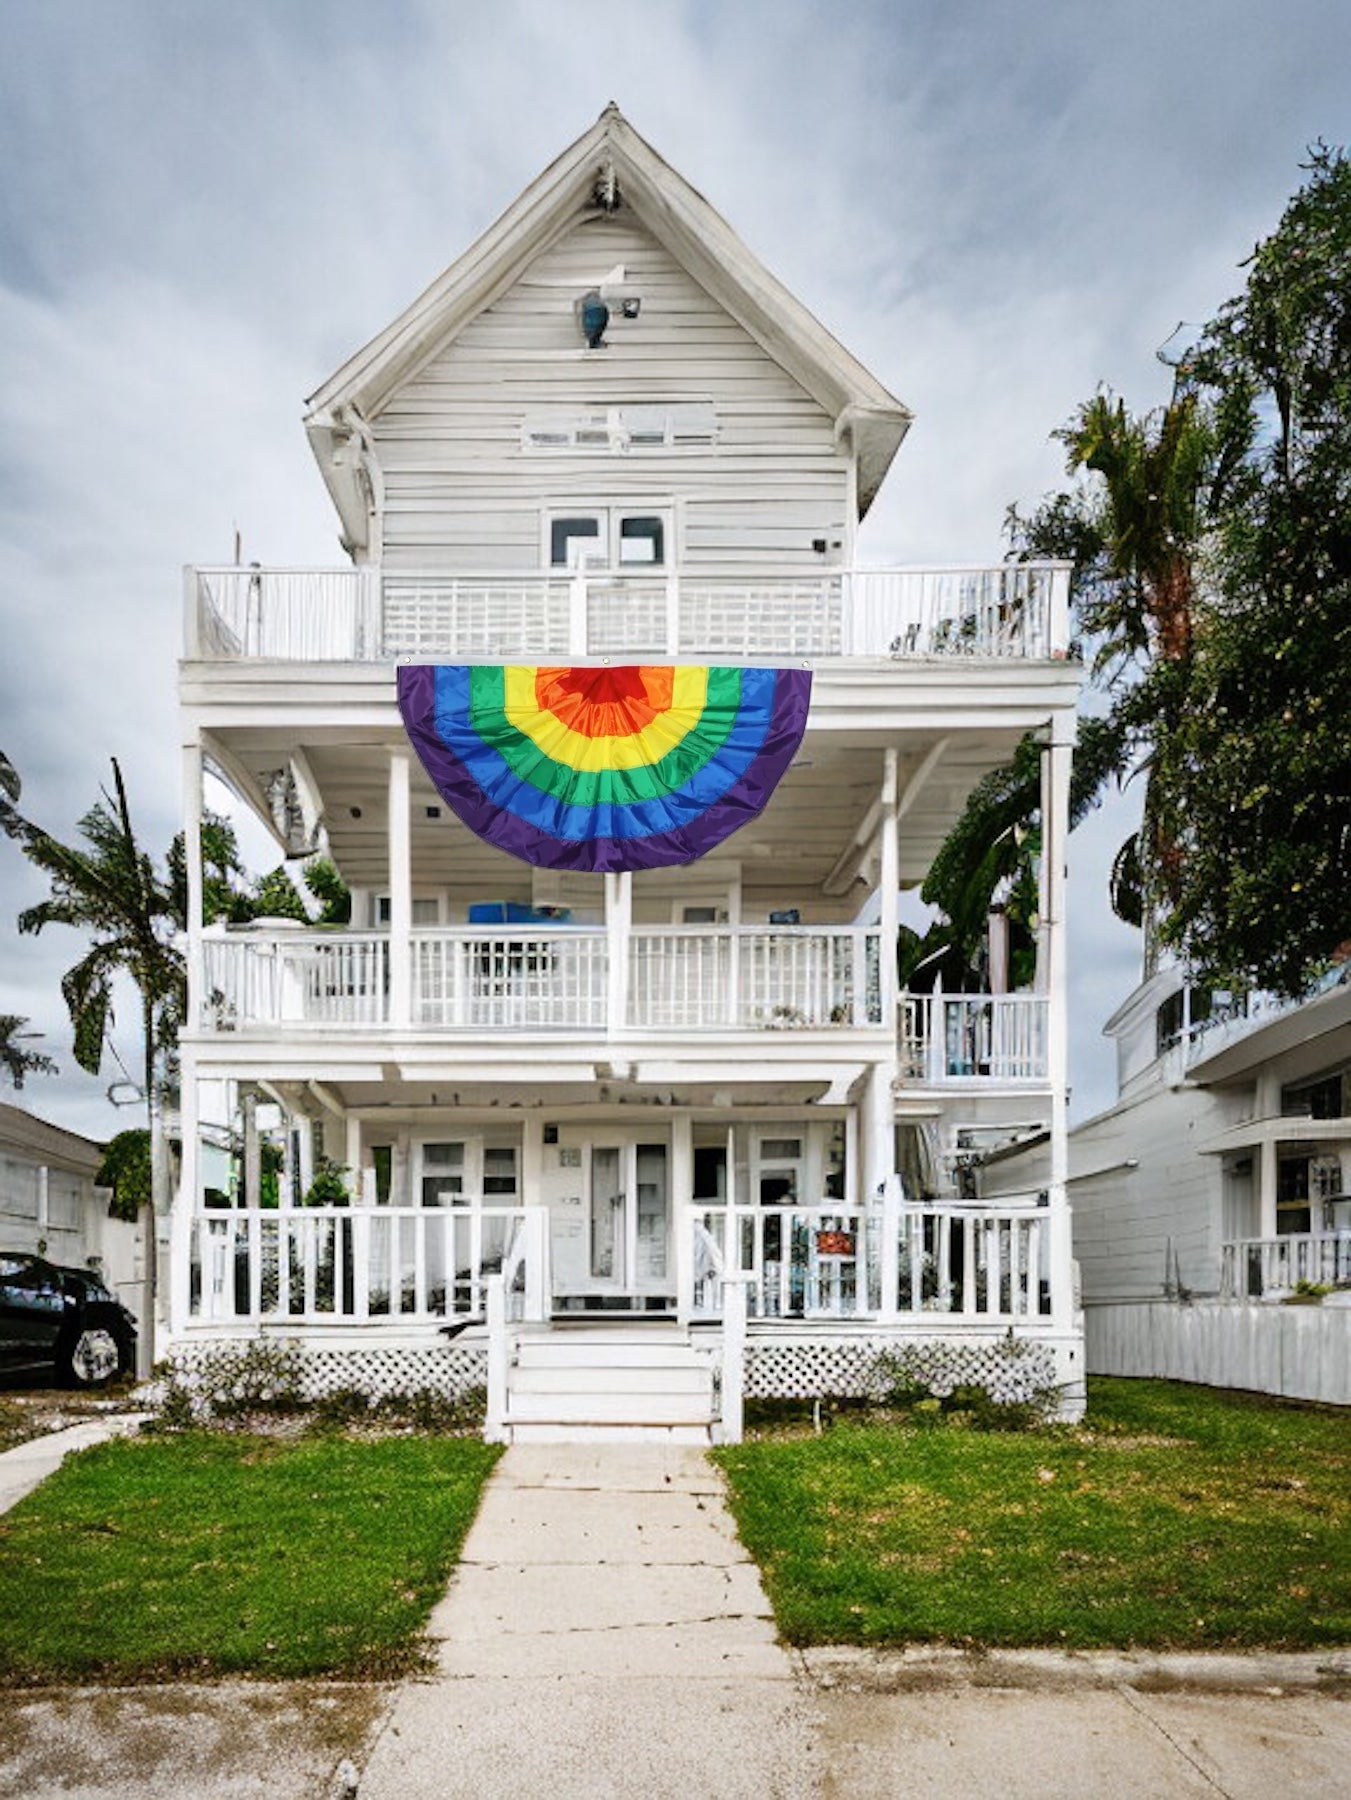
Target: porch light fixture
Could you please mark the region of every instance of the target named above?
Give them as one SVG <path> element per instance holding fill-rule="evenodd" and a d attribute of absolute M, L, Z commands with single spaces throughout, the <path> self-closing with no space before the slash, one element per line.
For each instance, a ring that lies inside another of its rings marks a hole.
<path fill-rule="evenodd" d="M 610 310 L 597 288 L 591 288 L 576 302 L 579 324 L 588 349 L 594 350 L 607 347 L 604 342 L 604 333 L 610 320 Z"/>

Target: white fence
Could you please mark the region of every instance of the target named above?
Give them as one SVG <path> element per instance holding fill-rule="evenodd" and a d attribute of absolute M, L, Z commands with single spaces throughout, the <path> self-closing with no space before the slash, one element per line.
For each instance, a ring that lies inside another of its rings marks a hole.
<path fill-rule="evenodd" d="M 1087 1306 L 1085 1319 L 1088 1374 L 1164 1378 L 1340 1405 L 1351 1405 L 1351 1308 L 1341 1305 L 1302 1306 L 1262 1305 L 1223 1300 L 1188 1303 L 1160 1302 Z"/>
<path fill-rule="evenodd" d="M 1006 1081 L 1046 1080 L 1047 1073 L 1047 1002 L 1043 996 L 1021 995 L 904 995 L 900 1006 L 900 1060 L 904 1077 L 936 1084 L 959 1083 L 976 1077 Z"/>
<path fill-rule="evenodd" d="M 391 661 L 400 658 L 504 659 L 619 654 L 665 657 L 811 659 L 841 657 L 1047 658 L 1068 650 L 1068 563 L 1032 562 L 963 567 L 823 571 L 816 575 L 755 577 L 742 571 L 678 570 L 640 576 L 601 571 L 389 572 L 367 566 L 346 569 L 190 568 L 186 571 L 186 654 L 190 660 Z"/>
<path fill-rule="evenodd" d="M 413 934 L 413 1007 L 417 1025 L 448 1028 L 545 1029 L 565 1028 L 604 1029 L 607 1014 L 608 946 L 604 930 L 572 928 L 549 933 L 532 928 L 490 934 L 442 931 Z"/>

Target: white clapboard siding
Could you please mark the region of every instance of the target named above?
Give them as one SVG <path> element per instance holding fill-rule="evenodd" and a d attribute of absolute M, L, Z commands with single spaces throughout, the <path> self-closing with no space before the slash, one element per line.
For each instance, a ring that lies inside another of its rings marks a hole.
<path fill-rule="evenodd" d="M 726 566 L 765 561 L 820 567 L 812 539 L 844 544 L 848 458 L 837 448 L 831 416 L 629 215 L 582 221 L 533 263 L 520 280 L 423 365 L 389 400 L 372 423 L 384 487 L 383 557 L 387 567 L 498 569 L 537 566 L 541 555 L 541 514 L 549 506 L 579 501 L 649 504 L 679 502 L 678 540 L 667 553 L 674 562 Z M 542 413 L 696 403 L 711 405 L 717 425 L 713 444 L 619 452 L 523 448 L 522 425 Z M 588 353 L 581 347 L 572 302 L 620 262 L 626 267 L 624 289 L 642 297 L 641 316 L 630 322 L 613 306 L 607 349 Z"/>

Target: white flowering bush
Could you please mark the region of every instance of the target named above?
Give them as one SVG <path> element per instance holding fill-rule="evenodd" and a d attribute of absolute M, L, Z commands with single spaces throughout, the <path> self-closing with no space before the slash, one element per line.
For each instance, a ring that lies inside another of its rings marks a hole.
<path fill-rule="evenodd" d="M 144 1397 L 159 1424 L 167 1428 L 185 1428 L 258 1413 L 281 1414 L 299 1412 L 305 1405 L 303 1358 L 295 1345 L 254 1342 L 237 1349 L 226 1347 L 161 1365 Z"/>
<path fill-rule="evenodd" d="M 1045 1347 L 1016 1339 L 1011 1331 L 995 1343 L 971 1344 L 930 1343 L 890 1348 L 877 1356 L 870 1372 L 870 1398 L 909 1414 L 918 1422 L 944 1422 L 984 1429 L 1019 1430 L 1045 1423 L 1056 1410 L 1058 1391 Z"/>

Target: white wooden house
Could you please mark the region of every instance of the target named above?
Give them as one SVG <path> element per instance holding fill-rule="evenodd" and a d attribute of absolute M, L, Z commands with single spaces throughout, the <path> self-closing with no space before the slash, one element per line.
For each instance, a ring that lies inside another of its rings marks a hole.
<path fill-rule="evenodd" d="M 1074 1249 L 1081 1273 L 1090 1372 L 1177 1378 L 1351 1405 L 1351 990 L 1342 967 L 1320 991 L 1299 1002 L 1223 993 L 1189 984 L 1183 971 L 1166 963 L 1153 968 L 1104 1026 L 1117 1048 L 1118 1096 L 1113 1105 L 1074 1128 L 1068 1145 Z M 1045 1178 L 1050 1146 L 1027 1144 L 995 1159 L 981 1172 L 984 1191 Z"/>
<path fill-rule="evenodd" d="M 181 692 L 188 843 L 195 841 L 205 767 L 220 773 L 293 852 L 325 845 L 354 891 L 348 928 L 192 926 L 190 1025 L 183 1038 L 183 1175 L 174 1215 L 167 1342 L 177 1354 L 258 1335 L 301 1342 L 317 1381 L 405 1387 L 488 1379 L 491 1430 L 504 1437 L 637 1429 L 735 1438 L 744 1396 L 857 1390 L 882 1345 L 917 1342 L 953 1373 L 1000 1378 L 1017 1343 L 1023 1369 L 1077 1404 L 1083 1376 L 1065 1196 L 1064 825 L 1077 670 L 1067 658 L 1066 567 L 863 568 L 857 533 L 911 416 L 753 257 L 721 217 L 610 108 L 430 288 L 311 397 L 306 428 L 342 524 L 341 569 L 189 568 Z M 706 670 L 777 671 L 812 694 L 804 733 L 764 807 L 692 861 L 602 870 L 521 860 L 470 829 L 409 741 L 397 688 L 414 666 L 507 684 L 540 671 L 683 691 Z M 897 895 L 919 882 L 973 785 L 1031 731 L 1044 742 L 1046 855 L 1036 991 L 949 996 L 897 991 Z M 960 1197 L 971 1148 L 1037 1128 L 1057 1146 L 1049 1181 L 991 1208 Z"/>

